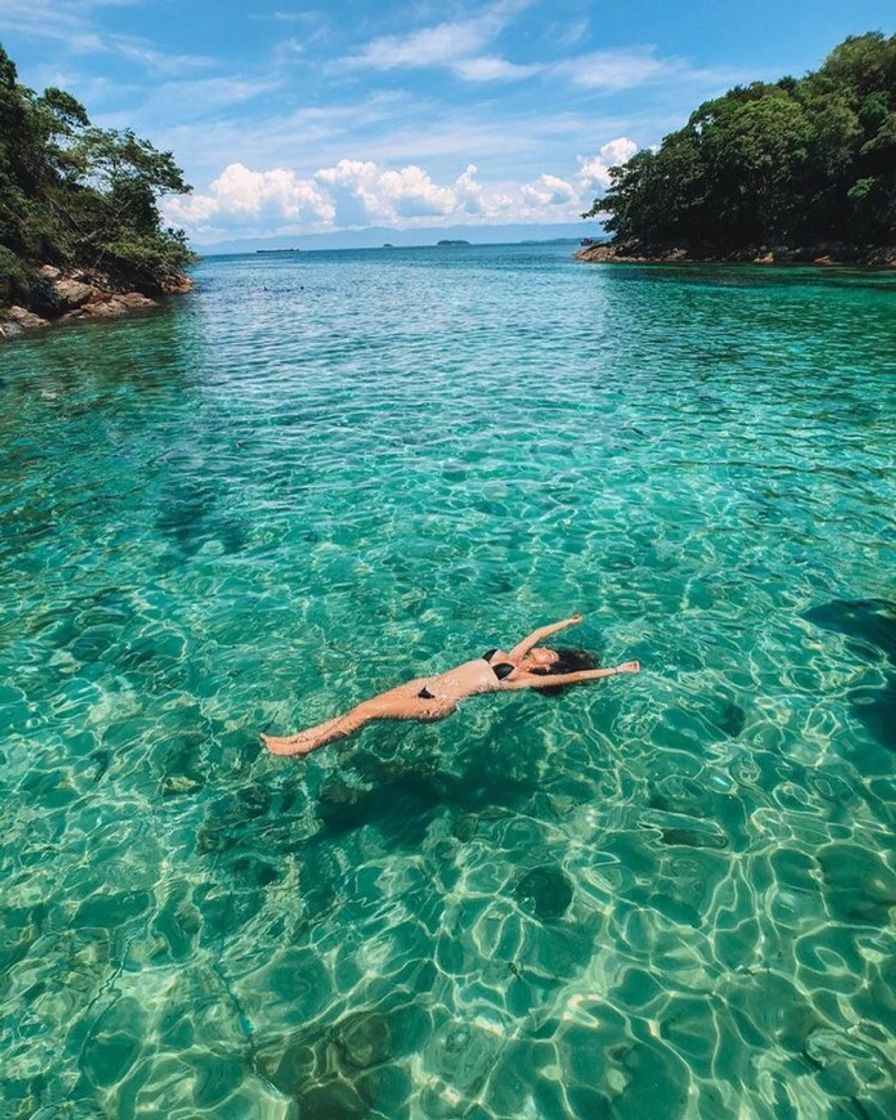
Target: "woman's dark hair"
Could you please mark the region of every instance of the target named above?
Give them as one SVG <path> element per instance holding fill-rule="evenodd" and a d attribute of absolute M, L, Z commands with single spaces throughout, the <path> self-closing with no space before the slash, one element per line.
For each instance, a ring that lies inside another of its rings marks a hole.
<path fill-rule="evenodd" d="M 598 668 L 600 667 L 600 661 L 597 655 L 582 649 L 563 648 L 555 650 L 558 655 L 558 661 L 543 669 L 536 669 L 530 670 L 543 675 L 550 676 Z M 555 686 L 541 687 L 535 691 L 556 696 L 566 689 L 575 686 L 559 684 Z"/>

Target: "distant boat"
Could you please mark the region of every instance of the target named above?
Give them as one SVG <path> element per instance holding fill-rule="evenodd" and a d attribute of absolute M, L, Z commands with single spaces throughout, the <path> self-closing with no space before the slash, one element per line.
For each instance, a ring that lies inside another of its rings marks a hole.
<path fill-rule="evenodd" d="M 388 249 L 394 249 L 394 245 L 390 243 L 384 243 L 383 248 Z"/>
<path fill-rule="evenodd" d="M 271 255 L 284 254 L 299 253 L 301 250 L 297 248 L 287 248 L 285 249 L 258 249 L 254 252 L 259 255 Z"/>
<path fill-rule="evenodd" d="M 468 246 L 472 243 L 466 240 L 460 240 L 445 239 L 439 240 L 436 244 L 440 247 L 447 247 Z"/>

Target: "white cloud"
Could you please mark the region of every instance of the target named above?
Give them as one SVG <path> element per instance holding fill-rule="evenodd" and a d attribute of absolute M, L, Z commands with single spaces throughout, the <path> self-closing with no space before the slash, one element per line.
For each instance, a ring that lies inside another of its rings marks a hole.
<path fill-rule="evenodd" d="M 338 226 L 355 227 L 371 224 L 378 210 L 376 183 L 379 169 L 376 162 L 342 159 L 334 166 L 321 169 L 313 177 L 332 202 Z"/>
<path fill-rule="evenodd" d="M 459 222 L 558 222 L 575 220 L 592 199 L 596 179 L 592 165 L 599 161 L 601 168 L 629 156 L 635 149 L 634 143 L 621 136 L 604 144 L 593 160 L 581 160 L 578 175 L 565 178 L 547 172 L 527 181 L 498 180 L 481 182 L 476 164 L 470 163 L 453 181 L 440 182 L 417 163 L 391 169 L 371 160 L 342 159 L 305 177 L 288 168 L 253 170 L 241 163 L 229 164 L 204 192 L 164 202 L 166 220 L 186 226 L 188 233 L 205 243 L 228 236 L 311 232 L 379 225 L 394 228 L 411 228 L 422 225 L 447 225 Z"/>
<path fill-rule="evenodd" d="M 579 177 L 584 186 L 595 184 L 606 189 L 611 183 L 609 171 L 611 167 L 626 163 L 638 151 L 638 145 L 632 140 L 626 137 L 619 137 L 606 143 L 600 148 L 597 156 L 587 158 L 579 157 L 580 168 Z"/>
<path fill-rule="evenodd" d="M 171 200 L 165 206 L 166 219 L 183 223 L 189 227 L 202 229 L 215 218 L 215 224 L 256 227 L 260 219 L 275 224 L 308 222 L 312 226 L 333 221 L 336 211 L 330 201 L 313 182 L 299 178 L 293 171 L 279 168 L 261 172 L 253 171 L 238 162 L 227 166 L 218 178 L 211 183 L 208 192 Z"/>
<path fill-rule="evenodd" d="M 522 187 L 523 197 L 531 204 L 542 207 L 563 205 L 572 202 L 577 196 L 576 188 L 570 182 L 549 174 L 542 174 L 536 181 L 526 184 Z"/>
<path fill-rule="evenodd" d="M 96 49 L 118 54 L 130 61 L 138 63 L 154 74 L 166 75 L 182 73 L 186 69 L 201 69 L 214 65 L 214 60 L 206 55 L 179 53 L 167 53 L 154 48 L 145 40 L 132 36 L 112 35 L 105 38 L 90 36 L 91 45 L 85 49 L 91 52 Z"/>
<path fill-rule="evenodd" d="M 512 6 L 493 5 L 477 18 L 464 21 L 445 22 L 404 35 L 381 36 L 370 41 L 359 51 L 342 59 L 343 66 L 381 70 L 434 67 L 447 68 L 464 80 L 478 82 L 521 79 L 542 72 L 548 72 L 587 89 L 616 92 L 674 78 L 696 84 L 717 84 L 730 76 L 719 71 L 696 69 L 683 59 L 658 57 L 653 46 L 599 50 L 551 63 L 518 64 L 494 54 L 484 53 L 504 28 Z M 587 31 L 587 20 L 559 29 L 553 46 L 570 46 Z"/>
<path fill-rule="evenodd" d="M 552 72 L 584 88 L 612 93 L 651 84 L 674 83 L 678 88 L 687 90 L 689 98 L 696 97 L 700 91 L 709 88 L 721 90 L 743 79 L 743 75 L 731 69 L 695 67 L 685 59 L 673 57 L 658 57 L 653 46 L 591 52 L 558 62 L 552 68 Z"/>
<path fill-rule="evenodd" d="M 627 162 L 636 152 L 638 148 L 637 143 L 629 138 L 622 136 L 609 141 L 600 148 L 600 156 L 611 166 Z"/>
<path fill-rule="evenodd" d="M 547 34 L 551 42 L 558 47 L 571 47 L 583 38 L 588 29 L 589 23 L 587 17 L 564 25 L 554 24 L 548 27 Z"/>
<path fill-rule="evenodd" d="M 274 50 L 274 59 L 275 65 L 281 65 L 293 62 L 300 56 L 304 55 L 306 50 L 306 43 L 295 37 L 289 37 L 278 42 Z"/>
<path fill-rule="evenodd" d="M 366 224 L 392 224 L 401 219 L 439 216 L 451 213 L 456 206 L 457 198 L 453 190 L 434 183 L 429 174 L 416 165 L 408 165 L 396 171 L 383 169 L 374 162 L 343 159 L 333 166 L 315 172 L 314 179 L 327 193 L 333 204 L 336 221 L 340 226 L 356 226 Z"/>
<path fill-rule="evenodd" d="M 429 175 L 417 166 L 411 165 L 396 171 L 386 171 L 379 176 L 380 198 L 385 205 L 381 211 L 382 217 L 387 219 L 393 215 L 397 217 L 416 217 L 451 214 L 457 203 L 456 194 L 449 188 L 439 186 L 433 182 Z"/>
<path fill-rule="evenodd" d="M 563 61 L 556 66 L 557 72 L 566 76 L 576 84 L 588 88 L 613 92 L 635 87 L 664 76 L 673 68 L 680 64 L 655 57 L 652 48 L 637 50 L 609 50 L 593 52 Z"/>
<path fill-rule="evenodd" d="M 516 64 L 501 57 L 482 53 L 502 31 L 510 14 L 527 5 L 528 0 L 517 2 L 494 3 L 477 18 L 463 21 L 445 22 L 404 35 L 381 36 L 372 40 L 357 53 L 343 58 L 340 63 L 353 67 L 383 70 L 402 68 L 447 67 L 463 80 L 476 82 L 517 80 L 535 74 L 541 66 Z"/>
<path fill-rule="evenodd" d="M 187 69 L 204 68 L 214 63 L 207 55 L 157 50 L 148 40 L 137 36 L 101 33 L 95 26 L 96 13 L 103 8 L 131 6 L 132 0 L 67 0 L 63 5 L 56 0 L 1 0 L 0 5 L 0 32 L 9 31 L 19 36 L 50 40 L 69 48 L 74 54 L 91 55 L 104 54 L 120 56 L 153 74 L 175 74 Z"/>
<path fill-rule="evenodd" d="M 472 81 L 514 80 L 530 76 L 538 71 L 541 67 L 534 65 L 521 65 L 510 62 L 500 57 L 492 56 L 480 56 L 478 57 L 458 60 L 451 67 L 457 75 L 465 80 Z"/>
<path fill-rule="evenodd" d="M 178 105 L 181 119 L 186 119 L 212 111 L 219 108 L 246 102 L 276 89 L 280 82 L 275 78 L 262 78 L 248 79 L 235 76 L 231 77 L 214 77 L 166 82 L 159 86 L 153 97 L 163 101 L 173 100 Z"/>
<path fill-rule="evenodd" d="M 379 69 L 391 69 L 401 67 L 423 67 L 431 65 L 443 65 L 453 60 L 475 54 L 493 38 L 495 32 L 491 20 L 474 20 L 465 22 L 447 22 L 417 31 L 405 36 L 384 36 L 374 39 L 356 55 L 349 56 L 342 61 L 351 65 Z"/>
<path fill-rule="evenodd" d="M 485 213 L 487 208 L 485 203 L 483 187 L 475 178 L 478 170 L 477 166 L 471 162 L 455 182 L 455 188 L 460 210 L 469 215 L 477 215 Z"/>
<path fill-rule="evenodd" d="M 262 228 L 347 228 L 375 224 L 393 225 L 406 221 L 440 218 L 462 211 L 468 199 L 475 199 L 478 185 L 466 180 L 459 190 L 436 183 L 426 171 L 414 164 L 395 170 L 385 169 L 373 162 L 344 159 L 331 167 L 323 168 L 307 179 L 290 170 L 281 168 L 253 171 L 241 163 L 229 164 L 205 191 L 165 202 L 165 218 L 201 235 L 209 229 L 253 231 Z"/>

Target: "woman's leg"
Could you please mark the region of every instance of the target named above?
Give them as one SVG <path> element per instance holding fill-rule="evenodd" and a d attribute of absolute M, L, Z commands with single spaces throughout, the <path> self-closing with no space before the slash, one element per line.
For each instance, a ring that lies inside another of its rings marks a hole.
<path fill-rule="evenodd" d="M 453 702 L 418 697 L 416 693 L 422 682 L 414 681 L 362 703 L 345 714 L 288 737 L 260 736 L 268 751 L 281 755 L 304 755 L 331 743 L 352 735 L 368 723 L 377 720 L 409 720 L 430 721 L 444 718 L 457 709 Z"/>
<path fill-rule="evenodd" d="M 262 734 L 261 738 L 265 746 L 271 753 L 281 755 L 304 755 L 331 743 L 355 733 L 375 716 L 363 713 L 363 704 L 345 714 L 288 737 L 275 737 Z"/>

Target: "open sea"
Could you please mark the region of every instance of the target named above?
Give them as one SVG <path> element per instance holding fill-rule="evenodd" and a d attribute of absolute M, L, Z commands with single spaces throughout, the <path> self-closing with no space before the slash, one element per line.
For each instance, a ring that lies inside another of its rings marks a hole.
<path fill-rule="evenodd" d="M 816 268 L 594 266 L 573 262 L 568 244 L 209 257 L 196 268 L 196 292 L 145 318 L 56 330 L 0 349 L 0 1117 L 4 1120 L 853 1120 L 893 1120 L 896 1104 L 896 275 Z M 550 696 L 528 693 L 470 699 L 444 723 L 376 725 L 303 761 L 271 758 L 258 747 L 258 732 L 286 733 L 320 721 L 403 679 L 436 672 L 577 611 L 587 618 L 564 638 L 598 652 L 605 665 L 638 657 L 643 672 Z"/>

